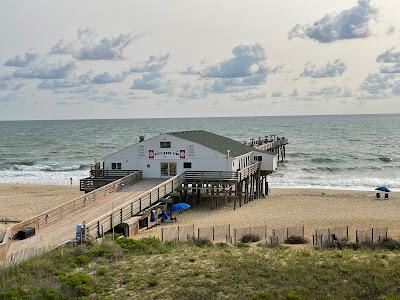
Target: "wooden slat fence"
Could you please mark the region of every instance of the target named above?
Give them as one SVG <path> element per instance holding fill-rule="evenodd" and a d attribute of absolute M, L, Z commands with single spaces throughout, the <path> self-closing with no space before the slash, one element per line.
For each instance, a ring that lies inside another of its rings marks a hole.
<path fill-rule="evenodd" d="M 142 179 L 142 172 L 140 171 L 122 178 L 91 192 L 81 196 L 59 206 L 24 221 L 8 227 L 6 233 L 0 246 L 0 260 L 5 259 L 10 245 L 11 241 L 18 232 L 19 231 L 27 227 L 34 227 L 36 231 L 44 227 L 57 222 L 69 215 L 84 208 L 95 205 L 96 203 L 100 203 L 105 200 L 107 195 L 120 190 L 124 187 L 132 184 Z"/>
<path fill-rule="evenodd" d="M 185 179 L 184 174 L 180 174 L 167 180 L 147 191 L 135 197 L 128 203 L 126 203 L 118 207 L 114 208 L 113 212 L 105 214 L 85 225 L 85 233 L 84 235 L 87 240 L 99 238 L 103 232 L 107 232 L 119 224 L 127 220 L 158 201 L 163 197 L 172 192 L 183 184 Z"/>

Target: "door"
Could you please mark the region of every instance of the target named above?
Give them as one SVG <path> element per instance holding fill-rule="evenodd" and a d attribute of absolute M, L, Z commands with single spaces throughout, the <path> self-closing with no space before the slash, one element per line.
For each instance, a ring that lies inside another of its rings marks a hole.
<path fill-rule="evenodd" d="M 176 176 L 177 170 L 176 163 L 171 163 L 161 162 L 160 165 L 160 173 L 161 177 L 169 177 Z"/>

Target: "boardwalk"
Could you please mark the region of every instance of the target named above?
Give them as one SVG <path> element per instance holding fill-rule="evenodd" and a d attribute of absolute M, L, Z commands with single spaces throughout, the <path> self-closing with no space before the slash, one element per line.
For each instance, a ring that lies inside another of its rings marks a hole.
<path fill-rule="evenodd" d="M 136 196 L 146 191 L 162 182 L 162 179 L 144 179 L 124 188 L 121 190 L 108 195 L 102 202 L 95 205 L 87 207 L 70 215 L 59 221 L 38 230 L 34 237 L 22 241 L 16 240 L 12 241 L 8 252 L 8 256 L 21 250 L 39 245 L 42 247 L 53 246 L 57 245 L 67 240 L 75 238 L 75 225 L 84 221 L 87 223 L 99 217 L 100 216 L 112 211 L 112 207 L 117 207 L 126 203 Z"/>

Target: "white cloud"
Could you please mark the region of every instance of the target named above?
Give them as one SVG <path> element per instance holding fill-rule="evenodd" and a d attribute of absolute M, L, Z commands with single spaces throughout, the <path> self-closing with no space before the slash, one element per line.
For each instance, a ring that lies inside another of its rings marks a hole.
<path fill-rule="evenodd" d="M 139 78 L 134 79 L 131 89 L 142 90 L 146 90 L 151 91 L 156 94 L 164 94 L 173 95 L 173 85 L 171 81 L 164 78 L 164 74 L 158 71 L 156 72 L 151 72 L 145 73 Z"/>
<path fill-rule="evenodd" d="M 282 92 L 278 91 L 274 91 L 273 93 L 272 91 L 271 97 L 276 98 L 282 97 L 283 93 L 282 95 Z"/>
<path fill-rule="evenodd" d="M 299 96 L 299 93 L 297 89 L 293 89 L 293 91 L 288 95 L 291 97 L 295 97 Z"/>
<path fill-rule="evenodd" d="M 238 95 L 232 95 L 231 99 L 232 98 L 235 101 L 239 101 L 243 102 L 260 99 L 264 99 L 268 96 L 264 93 L 255 93 L 250 92 L 246 93 Z"/>
<path fill-rule="evenodd" d="M 30 52 L 27 52 L 23 55 L 16 55 L 15 57 L 8 59 L 5 63 L 6 66 L 15 67 L 25 67 L 32 63 L 32 62 L 36 60 L 41 56 L 37 53 L 33 52 L 29 51 Z"/>
<path fill-rule="evenodd" d="M 266 56 L 264 47 L 258 43 L 250 45 L 239 45 L 235 47 L 232 51 L 233 57 L 225 60 L 215 65 L 207 67 L 199 73 L 204 77 L 229 78 L 240 78 L 253 76 L 262 74 L 266 75 L 267 69 L 265 64 L 266 60 Z"/>
<path fill-rule="evenodd" d="M 189 83 L 186 84 L 182 86 L 182 90 L 179 92 L 178 97 L 181 99 L 203 99 L 207 97 L 208 95 L 208 90 L 202 86 L 193 86 Z"/>
<path fill-rule="evenodd" d="M 99 74 L 95 75 L 91 81 L 94 84 L 105 84 L 122 82 L 126 78 L 127 74 L 127 72 L 122 72 L 121 74 L 117 74 L 113 75 L 108 72 L 106 72 Z"/>
<path fill-rule="evenodd" d="M 400 61 L 399 63 L 389 66 L 384 66 L 380 68 L 380 73 L 388 73 L 386 74 L 395 73 L 400 73 Z"/>
<path fill-rule="evenodd" d="M 70 61 L 60 61 L 53 63 L 43 61 L 40 63 L 30 67 L 17 70 L 13 72 L 13 77 L 20 78 L 28 78 L 49 79 L 57 79 L 64 78 L 73 70 L 75 66 L 74 62 Z"/>
<path fill-rule="evenodd" d="M 85 60 L 115 60 L 122 59 L 125 48 L 131 44 L 133 40 L 138 37 L 131 34 L 120 34 L 114 37 L 105 37 L 97 40 L 94 30 L 87 28 L 85 29 L 78 29 L 78 37 L 77 41 L 67 42 L 61 39 L 52 47 L 50 53 L 53 54 L 69 54 L 78 59 Z"/>
<path fill-rule="evenodd" d="M 358 0 L 357 5 L 349 9 L 344 10 L 339 13 L 337 13 L 326 15 L 320 20 L 304 25 L 297 24 L 288 34 L 290 40 L 291 39 L 296 37 L 301 38 L 307 38 L 315 40 L 322 43 L 330 43 L 335 41 L 359 38 L 365 38 L 371 35 L 370 24 L 378 15 L 378 9 L 371 5 L 370 0 Z"/>
<path fill-rule="evenodd" d="M 388 74 L 372 73 L 374 74 L 369 74 L 361 84 L 360 86 L 360 90 L 365 92 L 370 95 L 378 96 L 382 96 L 386 95 L 387 91 L 393 87 L 393 82 L 395 78 L 395 74 Z"/>
<path fill-rule="evenodd" d="M 334 86 L 330 86 L 326 87 L 322 87 L 324 88 L 309 91 L 307 94 L 308 97 L 314 97 L 333 98 L 343 98 L 352 97 L 353 95 L 352 91 L 346 87 Z"/>
<path fill-rule="evenodd" d="M 152 55 L 145 61 L 140 63 L 136 66 L 131 68 L 130 72 L 136 73 L 151 72 L 155 72 L 160 70 L 164 68 L 168 62 L 169 58 L 169 54 L 164 54 L 166 55 L 157 55 L 159 56 Z"/>
<path fill-rule="evenodd" d="M 42 80 L 42 81 L 38 86 L 39 89 L 44 89 L 53 90 L 71 88 L 78 87 L 89 84 L 91 81 L 90 74 L 86 73 L 88 74 L 84 74 L 77 76 L 74 74 L 68 78 L 62 79 L 48 79 Z"/>
<path fill-rule="evenodd" d="M 338 77 L 340 76 L 346 71 L 347 67 L 344 61 L 340 59 L 336 59 L 333 63 L 329 62 L 327 65 L 320 67 L 314 66 L 316 65 L 307 64 L 303 72 L 300 76 L 304 77 L 321 78 L 325 78 Z"/>
<path fill-rule="evenodd" d="M 382 63 L 395 63 L 400 62 L 400 51 L 396 51 L 394 47 L 390 49 L 379 55 L 376 59 L 377 62 Z"/>
<path fill-rule="evenodd" d="M 392 94 L 395 96 L 400 96 L 400 81 L 396 81 L 393 85 L 392 90 Z"/>

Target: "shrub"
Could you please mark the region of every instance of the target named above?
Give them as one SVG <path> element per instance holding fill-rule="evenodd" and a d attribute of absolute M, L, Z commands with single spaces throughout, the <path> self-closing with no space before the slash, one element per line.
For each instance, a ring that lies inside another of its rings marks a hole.
<path fill-rule="evenodd" d="M 307 239 L 301 236 L 292 236 L 288 237 L 285 241 L 286 244 L 307 244 L 310 242 Z"/>
<path fill-rule="evenodd" d="M 210 242 L 211 241 L 205 238 L 193 238 L 192 242 L 197 246 L 200 247 L 211 247 L 213 244 Z"/>
<path fill-rule="evenodd" d="M 381 241 L 380 246 L 383 248 L 391 250 L 396 250 L 400 249 L 400 241 L 394 240 L 390 238 L 386 238 Z"/>
<path fill-rule="evenodd" d="M 69 287 L 73 289 L 81 296 L 87 296 L 93 293 L 94 291 L 94 282 L 90 275 L 87 274 L 82 272 L 79 272 L 74 274 L 66 276 L 62 279 L 67 287 Z"/>
<path fill-rule="evenodd" d="M 250 246 L 246 243 L 244 243 L 240 241 L 235 245 L 239 248 L 247 248 Z"/>
<path fill-rule="evenodd" d="M 90 260 L 90 256 L 89 258 L 87 255 L 80 255 L 76 257 L 75 260 L 78 265 L 84 265 L 89 264 Z"/>
<path fill-rule="evenodd" d="M 248 233 L 250 234 L 247 234 L 243 235 L 240 241 L 243 243 L 247 243 L 256 242 L 260 240 L 260 237 L 254 234 Z"/>
<path fill-rule="evenodd" d="M 63 295 L 59 293 L 59 292 L 52 288 L 48 287 L 45 287 L 41 289 L 40 294 L 40 299 L 49 300 L 54 300 L 63 299 Z"/>
<path fill-rule="evenodd" d="M 159 280 L 155 277 L 152 277 L 148 279 L 148 283 L 147 281 L 149 287 L 154 287 L 158 285 L 159 284 Z"/>
<path fill-rule="evenodd" d="M 106 268 L 108 267 L 102 266 L 98 268 L 96 274 L 99 276 L 104 276 L 107 272 L 108 269 Z"/>
<path fill-rule="evenodd" d="M 155 250 L 160 248 L 161 244 L 160 240 L 156 238 L 152 237 L 145 238 L 137 240 L 135 240 L 128 238 L 122 237 L 118 239 L 117 240 L 117 244 L 122 248 L 128 250 L 132 252 L 141 253 L 145 253 L 152 252 Z"/>

